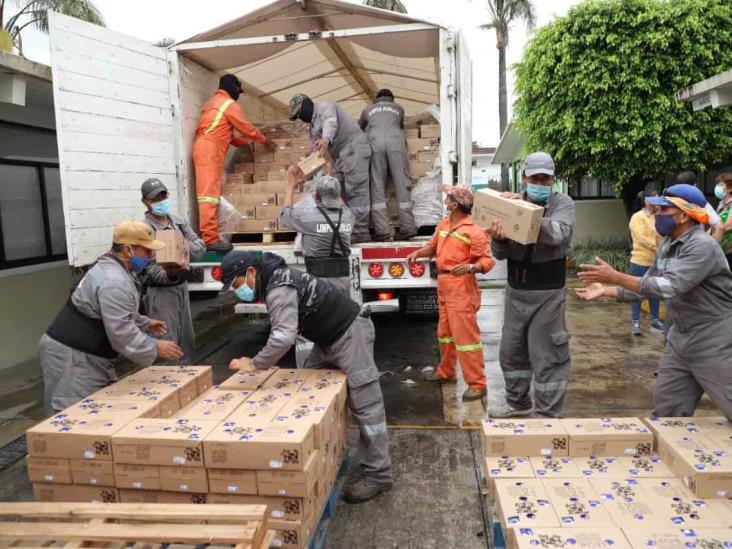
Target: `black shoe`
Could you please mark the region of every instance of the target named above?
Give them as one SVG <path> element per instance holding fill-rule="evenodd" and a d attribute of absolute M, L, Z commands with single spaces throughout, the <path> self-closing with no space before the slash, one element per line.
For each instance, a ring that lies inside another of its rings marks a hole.
<path fill-rule="evenodd" d="M 210 244 L 206 246 L 207 251 L 211 252 L 222 253 L 226 253 L 232 250 L 233 246 L 229 243 L 223 242 L 221 241 L 214 244 Z"/>
<path fill-rule="evenodd" d="M 390 491 L 393 484 L 383 484 L 371 479 L 367 476 L 363 476 L 357 480 L 348 484 L 345 488 L 343 498 L 347 503 L 360 503 L 368 501 L 383 493 Z"/>

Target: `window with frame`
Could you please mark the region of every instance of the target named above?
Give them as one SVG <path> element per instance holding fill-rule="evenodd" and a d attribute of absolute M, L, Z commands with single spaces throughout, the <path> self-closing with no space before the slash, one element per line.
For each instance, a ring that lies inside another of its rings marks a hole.
<path fill-rule="evenodd" d="M 613 182 L 601 180 L 595 177 L 586 176 L 579 179 L 569 180 L 567 185 L 568 195 L 574 199 L 612 199 L 617 198 L 615 194 L 615 188 Z"/>
<path fill-rule="evenodd" d="M 62 205 L 60 178 L 58 163 L 28 160 L 12 160 L 0 158 L 0 270 L 62 260 L 66 258 L 66 238 Z"/>

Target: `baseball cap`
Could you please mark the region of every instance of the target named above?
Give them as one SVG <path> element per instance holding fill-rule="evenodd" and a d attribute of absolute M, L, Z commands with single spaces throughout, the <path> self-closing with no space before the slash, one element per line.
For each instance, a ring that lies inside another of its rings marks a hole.
<path fill-rule="evenodd" d="M 245 274 L 247 270 L 250 266 L 255 266 L 259 264 L 258 256 L 249 252 L 238 250 L 232 250 L 225 255 L 221 262 L 222 275 L 221 280 L 223 285 L 222 291 L 228 290 L 236 277 Z"/>
<path fill-rule="evenodd" d="M 161 180 L 157 178 L 147 178 L 142 184 L 141 188 L 141 192 L 143 199 L 154 199 L 158 197 L 161 193 L 166 192 L 167 194 L 168 190 L 167 187 L 163 184 Z"/>
<path fill-rule="evenodd" d="M 341 206 L 340 198 L 341 194 L 341 189 L 340 182 L 336 177 L 325 175 L 318 178 L 315 182 L 315 188 L 321 203 L 327 208 L 337 208 Z"/>
<path fill-rule="evenodd" d="M 466 208 L 471 209 L 474 201 L 474 196 L 472 191 L 467 185 L 459 185 L 453 186 L 447 185 L 443 185 L 443 191 L 450 196 L 458 203 Z"/>
<path fill-rule="evenodd" d="M 692 185 L 686 184 L 676 184 L 664 190 L 662 196 L 650 197 L 645 197 L 645 203 L 649 205 L 665 207 L 676 207 L 687 213 L 697 222 L 706 224 L 709 220 L 709 215 L 706 209 L 707 202 L 705 197 L 701 190 Z"/>
<path fill-rule="evenodd" d="M 302 105 L 308 98 L 305 94 L 297 94 L 292 97 L 289 104 L 290 112 L 290 120 L 296 120 Z"/>
<path fill-rule="evenodd" d="M 151 227 L 145 223 L 134 220 L 124 220 L 114 227 L 113 234 L 113 243 L 120 244 L 138 245 L 151 250 L 161 250 L 167 247 L 165 243 L 158 241 L 153 238 L 153 231 Z"/>
<path fill-rule="evenodd" d="M 524 175 L 528 177 L 539 174 L 544 174 L 554 176 L 555 172 L 555 164 L 551 156 L 545 152 L 537 152 L 529 154 L 525 159 L 523 170 Z"/>

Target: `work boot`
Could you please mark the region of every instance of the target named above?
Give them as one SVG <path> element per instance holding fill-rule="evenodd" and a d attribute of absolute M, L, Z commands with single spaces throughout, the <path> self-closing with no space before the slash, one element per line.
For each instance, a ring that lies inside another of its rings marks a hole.
<path fill-rule="evenodd" d="M 515 408 L 506 402 L 504 405 L 499 406 L 495 406 L 488 411 L 488 418 L 507 418 L 528 416 L 533 413 L 533 405 L 525 408 Z"/>
<path fill-rule="evenodd" d="M 208 244 L 206 247 L 207 251 L 211 252 L 222 253 L 226 253 L 232 250 L 233 246 L 229 243 L 224 242 L 220 241 L 213 244 Z"/>
<path fill-rule="evenodd" d="M 362 477 L 350 483 L 345 487 L 343 497 L 346 502 L 352 504 L 365 502 L 374 498 L 380 494 L 391 490 L 393 484 L 388 484 L 380 483 L 367 476 Z"/>
<path fill-rule="evenodd" d="M 433 382 L 441 384 L 455 382 L 456 380 L 443 377 L 437 374 L 437 370 L 434 370 L 423 373 L 423 380 L 429 382 Z"/>
<path fill-rule="evenodd" d="M 485 388 L 479 389 L 469 387 L 462 395 L 462 401 L 467 402 L 478 400 L 484 397 L 487 392 Z"/>
<path fill-rule="evenodd" d="M 640 321 L 638 320 L 632 320 L 631 323 L 631 331 L 632 335 L 640 335 L 641 333 Z"/>
<path fill-rule="evenodd" d="M 652 320 L 650 324 L 650 328 L 651 332 L 663 335 L 667 334 L 666 333 L 666 327 L 660 320 L 656 319 Z"/>

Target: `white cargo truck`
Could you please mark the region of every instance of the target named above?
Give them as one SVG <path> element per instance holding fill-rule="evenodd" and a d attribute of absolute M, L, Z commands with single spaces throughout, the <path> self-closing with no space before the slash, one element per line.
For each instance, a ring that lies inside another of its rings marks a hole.
<path fill-rule="evenodd" d="M 63 202 L 69 262 L 76 267 L 89 265 L 109 247 L 112 226 L 122 219 L 142 217 L 139 188 L 144 179 L 154 176 L 162 180 L 170 191 L 174 211 L 196 223 L 197 217 L 192 149 L 200 107 L 215 91 L 221 73 L 235 73 L 244 84 L 245 93 L 240 101 L 248 117 L 259 125 L 287 120 L 290 96 L 304 92 L 316 101 L 335 100 L 356 119 L 381 88 L 389 88 L 410 117 L 435 104 L 440 107 L 442 184 L 470 183 L 472 142 L 471 119 L 471 59 L 462 33 L 400 14 L 335 0 L 279 0 L 231 22 L 165 49 L 113 31 L 54 13 L 49 14 L 52 71 Z M 352 259 L 353 296 L 362 301 L 398 302 L 408 310 L 429 309 L 434 300 L 435 274 L 428 261 L 409 269 L 404 258 L 425 241 L 354 245 Z M 209 254 L 193 267 L 192 291 L 219 291 L 220 256 Z M 235 244 L 244 249 L 270 251 L 282 255 L 290 265 L 305 265 L 292 242 L 268 244 Z"/>

